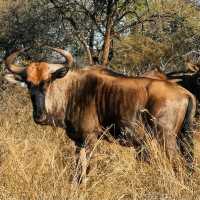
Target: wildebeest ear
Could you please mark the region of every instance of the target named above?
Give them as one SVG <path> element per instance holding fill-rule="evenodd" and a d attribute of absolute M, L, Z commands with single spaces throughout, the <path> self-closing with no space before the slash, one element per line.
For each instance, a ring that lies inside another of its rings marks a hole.
<path fill-rule="evenodd" d="M 8 82 L 13 83 L 24 82 L 24 79 L 19 75 L 10 74 L 6 74 L 4 77 Z"/>
<path fill-rule="evenodd" d="M 23 86 L 26 85 L 21 83 L 24 82 L 24 78 L 22 76 L 18 75 L 10 74 L 6 74 L 4 77 L 7 81 L 13 84 L 17 84 L 23 87 L 25 87 Z"/>
<path fill-rule="evenodd" d="M 52 73 L 52 77 L 51 75 L 52 80 L 53 80 L 57 79 L 62 78 L 66 75 L 69 70 L 69 68 L 65 67 L 63 67 L 59 69 Z"/>

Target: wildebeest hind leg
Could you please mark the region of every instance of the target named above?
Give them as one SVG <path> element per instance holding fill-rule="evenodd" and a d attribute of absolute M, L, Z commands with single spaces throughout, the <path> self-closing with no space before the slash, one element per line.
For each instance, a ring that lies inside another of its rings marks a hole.
<path fill-rule="evenodd" d="M 159 119 L 160 124 L 158 124 L 157 129 L 155 134 L 157 140 L 160 145 L 161 149 L 163 149 L 166 154 L 167 157 L 173 166 L 177 163 L 176 162 L 175 158 L 178 152 L 177 150 L 176 139 L 177 135 L 176 134 L 176 123 L 171 123 L 163 116 L 164 117 Z"/>
<path fill-rule="evenodd" d="M 186 162 L 186 167 L 187 165 L 188 170 L 192 172 L 194 170 L 193 167 L 193 162 L 194 158 L 192 157 L 194 157 L 193 153 L 194 149 L 193 138 L 192 132 L 185 132 L 187 133 L 182 132 L 178 138 L 178 144 L 180 151 L 184 158 Z"/>

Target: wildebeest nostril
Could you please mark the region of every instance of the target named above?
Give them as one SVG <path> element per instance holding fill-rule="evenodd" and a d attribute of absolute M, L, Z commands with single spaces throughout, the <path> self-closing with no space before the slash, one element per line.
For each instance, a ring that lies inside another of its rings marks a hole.
<path fill-rule="evenodd" d="M 39 124 L 41 124 L 45 123 L 45 122 L 47 118 L 45 114 L 43 114 L 39 116 L 33 115 L 34 119 L 35 122 Z"/>

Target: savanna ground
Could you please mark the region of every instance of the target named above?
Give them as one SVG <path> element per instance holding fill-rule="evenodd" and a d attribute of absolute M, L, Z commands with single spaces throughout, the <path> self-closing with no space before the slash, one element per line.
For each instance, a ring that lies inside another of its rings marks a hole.
<path fill-rule="evenodd" d="M 151 157 L 150 164 L 136 160 L 134 149 L 122 147 L 115 143 L 109 143 L 106 141 L 99 141 L 95 150 L 95 156 L 98 163 L 97 169 L 92 175 L 88 175 L 86 187 L 79 187 L 72 181 L 73 177 L 76 173 L 74 154 L 75 148 L 73 142 L 67 137 L 62 129 L 50 127 L 39 126 L 35 124 L 32 119 L 32 111 L 31 104 L 26 91 L 18 86 L 11 86 L 1 80 L 0 101 L 0 200 L 7 200 L 78 200 L 126 200 L 139 199 L 154 200 L 161 199 L 165 200 L 170 199 L 200 199 L 200 171 L 199 167 L 200 161 L 200 139 L 198 142 L 198 131 L 194 130 L 195 136 L 195 173 L 189 177 L 180 161 L 177 162 L 177 173 L 175 174 L 171 165 L 157 146 L 155 142 L 150 145 Z"/>

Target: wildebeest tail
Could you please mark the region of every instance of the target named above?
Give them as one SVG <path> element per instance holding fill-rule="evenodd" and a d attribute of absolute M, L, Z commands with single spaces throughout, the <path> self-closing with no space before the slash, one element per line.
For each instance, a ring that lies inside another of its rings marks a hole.
<path fill-rule="evenodd" d="M 196 101 L 194 96 L 190 95 L 188 95 L 188 102 L 187 109 L 185 115 L 181 132 L 178 139 L 178 144 L 181 152 L 187 163 L 187 167 L 192 173 L 193 169 L 193 164 L 194 152 L 193 154 L 194 149 L 193 138 L 193 134 L 191 129 L 193 120 L 196 110 Z"/>
<path fill-rule="evenodd" d="M 192 123 L 196 110 L 196 102 L 195 97 L 192 96 L 188 96 L 188 104 L 184 119 L 182 128 L 182 132 L 184 135 L 189 133 L 186 132 L 191 131 L 191 127 Z"/>

